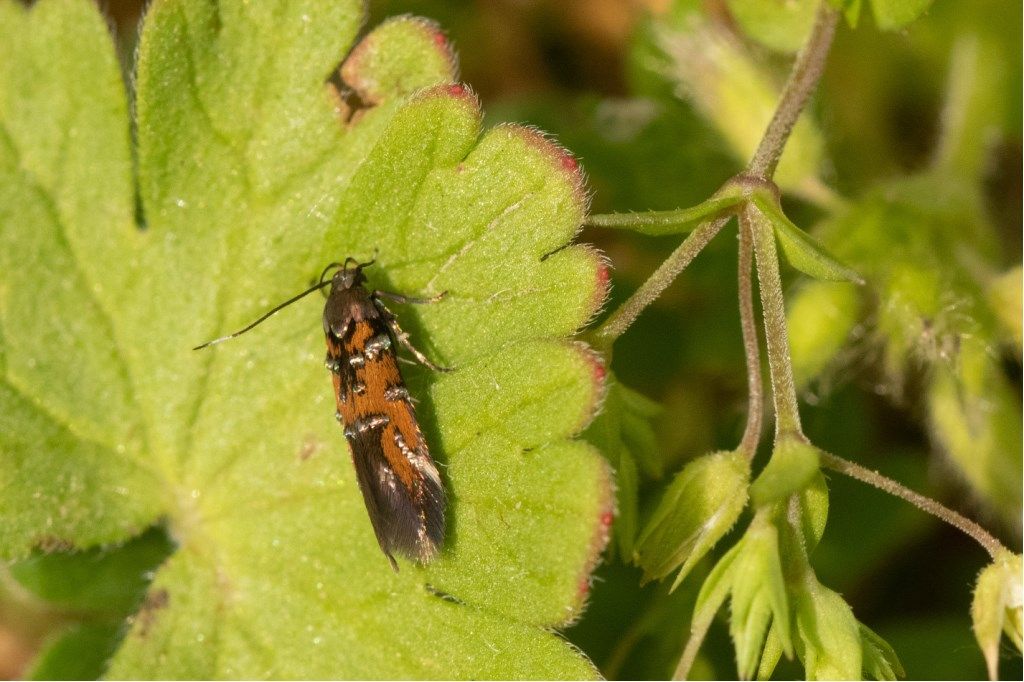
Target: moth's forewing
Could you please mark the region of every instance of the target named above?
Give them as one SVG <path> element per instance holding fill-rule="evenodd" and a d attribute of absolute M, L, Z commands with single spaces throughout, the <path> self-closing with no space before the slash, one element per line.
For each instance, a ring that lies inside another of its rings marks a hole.
<path fill-rule="evenodd" d="M 423 562 L 431 561 L 443 541 L 445 529 L 444 512 L 445 502 L 443 486 L 416 420 L 415 412 L 398 367 L 394 341 L 383 314 L 363 288 L 332 291 L 327 305 L 345 311 L 345 322 L 336 330 L 327 330 L 327 365 L 331 367 L 339 417 L 350 445 L 358 482 L 379 544 L 394 566 L 393 552 Z"/>

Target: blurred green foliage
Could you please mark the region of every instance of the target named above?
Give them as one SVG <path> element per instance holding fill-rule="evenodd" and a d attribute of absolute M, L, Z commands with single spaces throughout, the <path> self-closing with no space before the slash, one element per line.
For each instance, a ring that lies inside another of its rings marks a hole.
<path fill-rule="evenodd" d="M 936 2 L 920 18 L 895 33 L 877 28 L 878 7 L 861 10 L 856 29 L 841 25 L 811 114 L 822 128 L 825 147 L 817 178 L 831 193 L 783 199 L 788 214 L 801 228 L 856 206 L 871 189 L 929 169 L 943 150 L 956 160 L 949 172 L 977 191 L 977 205 L 986 223 L 979 238 L 1000 243 L 993 271 L 1012 266 L 1020 248 L 1020 7 L 988 0 L 965 12 L 954 2 Z M 650 37 L 661 22 L 677 23 L 696 3 L 671 3 L 666 20 L 635 12 L 629 38 L 585 30 L 547 3 L 528 4 L 500 40 L 482 44 L 480 37 L 505 6 L 497 2 L 481 14 L 476 3 L 384 2 L 380 11 L 436 12 L 460 48 L 464 75 L 479 85 L 491 119 L 534 122 L 579 155 L 591 181 L 593 213 L 680 208 L 701 202 L 744 163 L 709 118 L 668 79 Z M 968 679 L 984 675 L 984 662 L 970 631 L 969 586 L 986 560 L 978 547 L 914 509 L 864 485 L 829 475 L 830 520 L 812 560 L 822 581 L 849 600 L 856 616 L 893 644 L 910 678 L 935 676 Z M 654 421 L 665 472 L 671 476 L 689 458 L 735 443 L 742 427 L 745 387 L 736 301 L 735 250 L 731 236 L 720 236 L 616 344 L 613 366 L 619 382 L 661 402 L 664 411 Z M 885 395 L 881 365 L 866 338 L 871 328 L 861 293 L 844 284 L 813 283 L 842 293 L 838 307 L 812 303 L 796 346 L 814 334 L 826 337 L 803 345 L 836 347 L 805 374 L 802 411 L 813 442 L 990 522 L 1011 548 L 1020 549 L 1019 525 L 995 520 L 1013 516 L 983 502 L 938 456 L 917 388 L 897 402 Z M 638 574 L 612 558 L 599 571 L 587 616 L 568 633 L 610 677 L 655 678 L 672 675 L 693 605 L 686 583 L 668 598 L 663 584 L 637 588 Z M 590 229 L 583 236 L 608 252 L 616 269 L 611 310 L 648 276 L 679 241 Z M 970 105 L 962 142 L 940 142 L 955 53 L 972 40 L 980 60 L 971 70 L 985 105 Z M 794 48 L 791 31 L 737 38 L 775 84 L 785 78 L 788 58 L 767 48 Z M 733 653 L 722 622 L 713 628 L 695 674 L 733 676 Z M 999 381 L 1011 386 L 1010 401 L 1020 403 L 1020 352 L 995 342 L 1003 350 Z M 667 482 L 639 474 L 637 503 L 642 519 L 651 513 Z M 703 3 L 712 21 L 722 21 L 734 9 L 742 31 L 755 3 Z M 617 70 L 594 76 L 609 42 L 615 46 Z M 961 245 L 980 247 L 976 223 L 962 226 Z M 1003 656 L 1003 677 L 1020 676 L 1020 658 Z M 795 293 L 806 283 L 791 270 L 783 275 Z M 879 261 L 900 250 L 898 245 L 874 249 Z M 777 675 L 801 675 L 783 660 Z M 814 324 L 815 315 L 833 315 L 831 324 Z M 1000 456 L 1019 458 L 1020 448 Z M 839 232 L 828 246 L 843 243 Z M 557 39 L 563 49 L 547 49 Z"/>

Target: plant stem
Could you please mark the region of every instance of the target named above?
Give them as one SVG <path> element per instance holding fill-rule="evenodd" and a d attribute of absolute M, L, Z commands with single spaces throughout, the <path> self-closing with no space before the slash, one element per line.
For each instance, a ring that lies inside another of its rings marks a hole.
<path fill-rule="evenodd" d="M 997 539 L 976 523 L 936 501 L 922 495 L 879 473 L 827 452 L 821 452 L 821 462 L 830 469 L 864 482 L 890 494 L 905 500 L 922 510 L 957 528 L 975 540 L 995 559 L 1000 553 L 1008 551 Z"/>
<path fill-rule="evenodd" d="M 753 244 L 749 222 L 741 219 L 739 234 L 738 279 L 740 317 L 748 381 L 748 408 L 746 424 L 740 446 L 750 460 L 754 457 L 761 434 L 763 418 L 763 396 L 761 372 L 760 354 L 753 302 Z"/>
<path fill-rule="evenodd" d="M 747 169 L 750 174 L 768 179 L 773 176 L 786 143 L 798 118 L 819 80 L 834 36 L 839 13 L 827 0 L 821 1 L 810 36 L 796 58 L 774 114 Z"/>
<path fill-rule="evenodd" d="M 595 346 L 606 350 L 636 319 L 642 311 L 660 295 L 722 228 L 729 220 L 731 216 L 724 216 L 703 223 L 693 231 L 625 303 L 620 306 L 591 336 Z"/>
<path fill-rule="evenodd" d="M 776 422 L 776 438 L 785 433 L 802 434 L 788 341 L 788 333 L 783 292 L 774 232 L 770 224 L 753 205 L 748 205 L 740 215 L 741 229 L 750 229 L 753 239 L 767 345 L 767 350 Z"/>

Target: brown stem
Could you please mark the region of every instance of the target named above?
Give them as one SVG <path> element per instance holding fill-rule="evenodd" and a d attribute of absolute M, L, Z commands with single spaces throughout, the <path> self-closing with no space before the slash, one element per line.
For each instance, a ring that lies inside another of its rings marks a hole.
<path fill-rule="evenodd" d="M 822 73 L 834 35 L 839 13 L 827 0 L 821 0 L 811 34 L 796 58 L 774 114 L 747 169 L 749 173 L 768 179 L 773 176 L 786 143 L 799 116 L 816 86 Z"/>
<path fill-rule="evenodd" d="M 754 457 L 761 436 L 763 417 L 763 390 L 761 372 L 760 351 L 753 302 L 753 244 L 749 221 L 741 220 L 739 232 L 738 280 L 739 296 L 739 308 L 748 382 L 748 405 L 747 420 L 740 447 L 750 460 Z"/>
<path fill-rule="evenodd" d="M 753 205 L 748 205 L 740 215 L 741 224 L 752 232 L 765 330 L 768 360 L 776 422 L 776 438 L 785 433 L 801 435 L 802 433 L 788 340 L 788 333 L 783 292 L 774 232 L 771 225 Z"/>
<path fill-rule="evenodd" d="M 723 227 L 732 216 L 724 216 L 703 223 L 693 231 L 625 303 L 620 306 L 594 333 L 592 337 L 595 346 L 599 348 L 608 348 L 634 322 L 641 312 L 659 296 Z"/>
<path fill-rule="evenodd" d="M 965 533 L 977 542 L 995 559 L 1000 553 L 1008 551 L 997 539 L 976 523 L 936 501 L 926 497 L 879 473 L 865 468 L 848 460 L 826 452 L 821 452 L 821 462 L 829 468 L 866 483 L 897 497 L 903 499 Z"/>

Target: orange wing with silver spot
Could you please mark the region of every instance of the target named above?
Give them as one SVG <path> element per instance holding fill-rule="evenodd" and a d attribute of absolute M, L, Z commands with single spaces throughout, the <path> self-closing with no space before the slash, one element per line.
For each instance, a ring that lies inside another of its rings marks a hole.
<path fill-rule="evenodd" d="M 417 421 L 414 408 L 398 367 L 393 338 L 384 320 L 378 315 L 352 317 L 340 337 L 330 331 L 326 335 L 328 365 L 331 369 L 337 404 L 337 414 L 349 443 L 359 485 L 380 547 L 395 567 L 394 552 L 425 563 L 435 556 L 444 539 L 444 490 L 435 464 L 430 455 Z"/>

